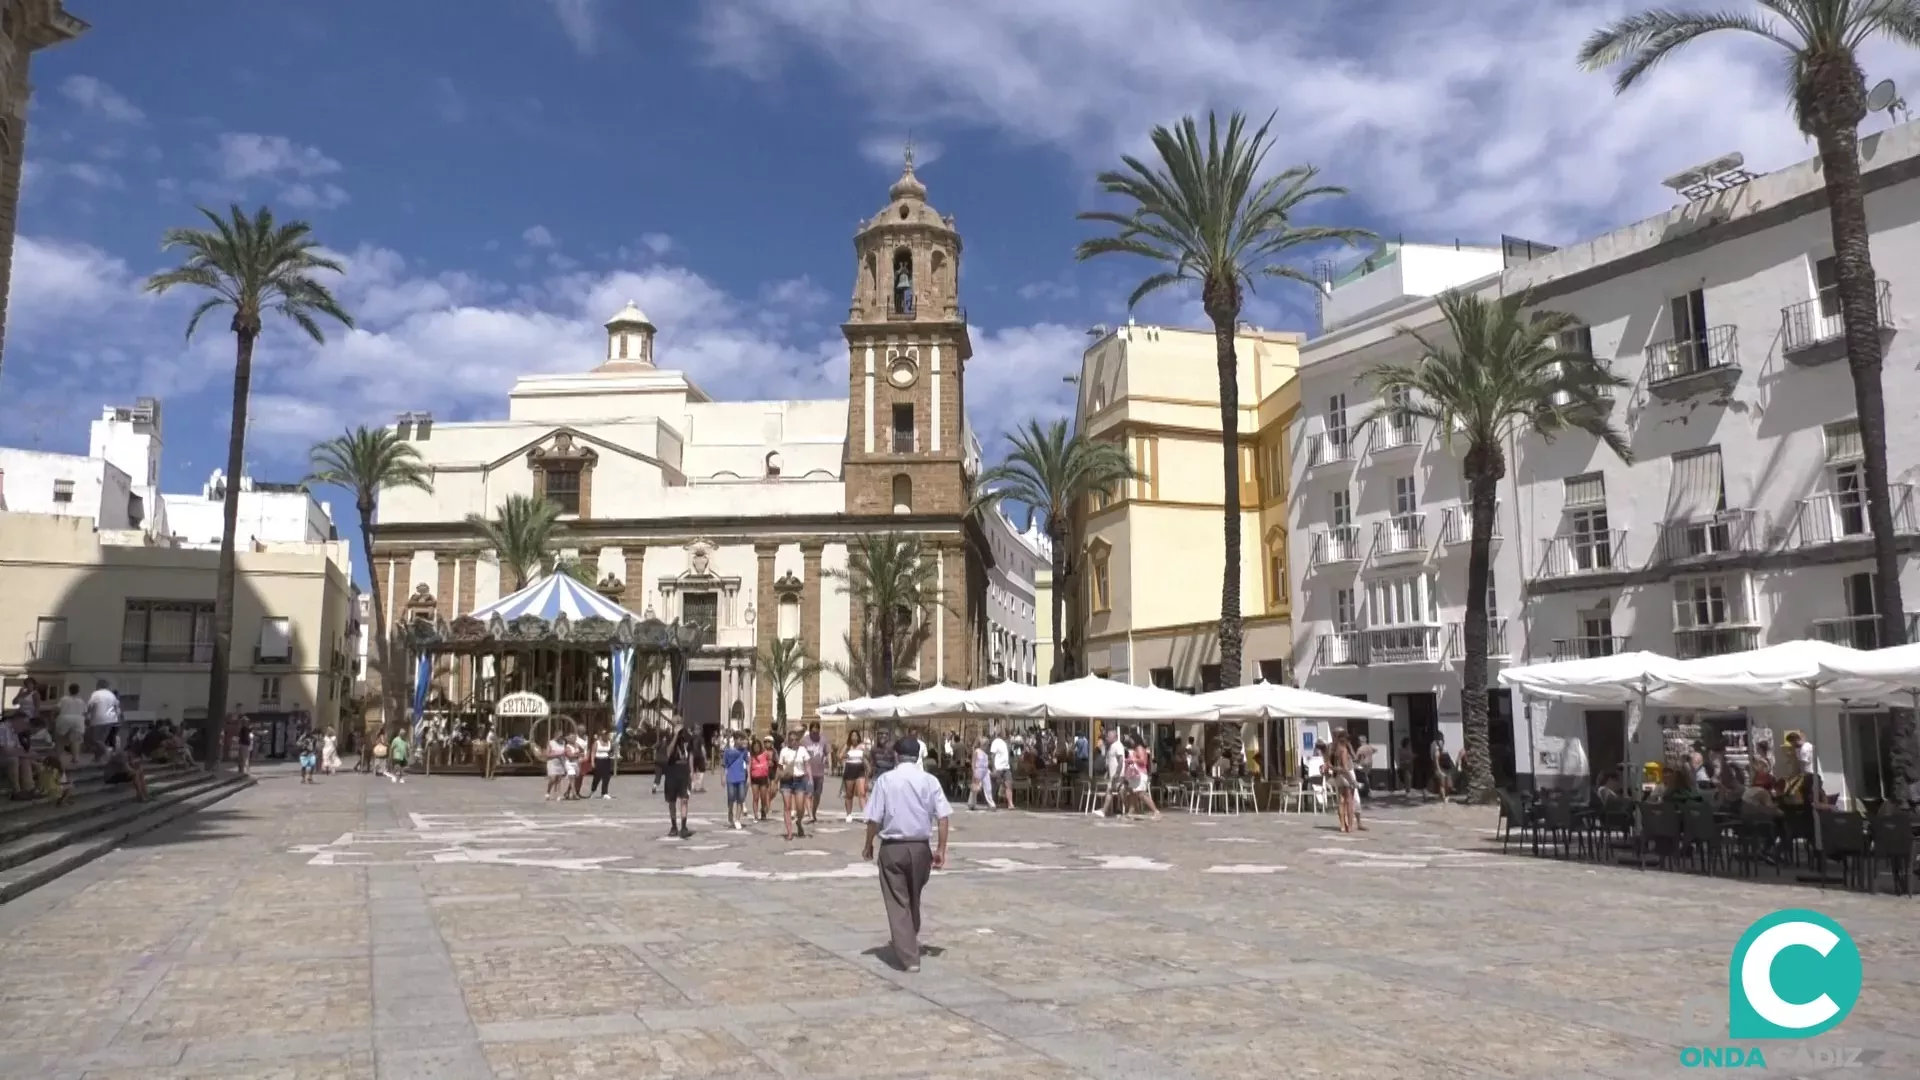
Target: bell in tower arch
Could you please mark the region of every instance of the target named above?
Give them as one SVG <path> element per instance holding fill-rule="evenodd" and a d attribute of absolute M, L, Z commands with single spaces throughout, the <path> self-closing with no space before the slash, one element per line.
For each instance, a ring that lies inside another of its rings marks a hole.
<path fill-rule="evenodd" d="M 911 315 L 914 311 L 914 288 L 911 252 L 903 247 L 895 253 L 893 264 L 894 271 L 893 302 L 894 314 Z"/>

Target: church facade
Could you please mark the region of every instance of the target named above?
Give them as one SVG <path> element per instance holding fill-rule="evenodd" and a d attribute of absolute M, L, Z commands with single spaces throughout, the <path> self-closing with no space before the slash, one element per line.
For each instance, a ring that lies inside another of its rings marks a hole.
<path fill-rule="evenodd" d="M 821 400 L 716 401 L 656 351 L 656 326 L 632 303 L 608 320 L 606 355 L 582 373 L 523 376 L 512 386 L 505 419 L 438 423 L 423 413 L 401 417 L 400 427 L 432 472 L 433 490 L 389 489 L 380 494 L 373 580 L 394 620 L 427 609 L 450 621 L 512 590 L 466 515 L 488 517 L 511 494 L 545 497 L 562 510 L 556 548 L 593 568 L 604 591 L 633 612 L 712 627 L 689 672 L 680 705 L 690 721 L 769 727 L 775 688 L 755 675 L 754 658 L 780 638 L 798 638 L 829 669 L 807 679 L 786 701 L 788 717 L 810 716 L 821 704 L 856 696 L 840 673 L 866 617 L 847 592 L 848 545 L 864 533 L 914 536 L 938 575 L 941 603 L 918 616 L 933 621 L 917 654 L 896 664 L 901 683 L 969 686 L 987 680 L 985 595 L 990 549 L 966 512 L 981 453 L 966 421 L 965 368 L 972 349 L 957 287 L 961 240 L 952 220 L 932 209 L 909 160 L 884 209 L 860 226 L 854 238 L 855 280 L 844 335 L 848 346 L 847 396 Z M 459 702 L 472 688 L 451 684 L 442 689 Z"/>

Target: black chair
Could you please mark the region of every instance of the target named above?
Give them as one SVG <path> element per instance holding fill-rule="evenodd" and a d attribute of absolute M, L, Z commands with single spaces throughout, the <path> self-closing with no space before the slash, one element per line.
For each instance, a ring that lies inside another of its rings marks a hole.
<path fill-rule="evenodd" d="M 1526 800 L 1515 793 L 1502 790 L 1497 793 L 1500 805 L 1500 815 L 1497 827 L 1501 834 L 1503 853 L 1506 853 L 1515 831 L 1522 831 L 1524 839 L 1530 838 L 1533 844 L 1534 854 L 1538 856 L 1542 818 L 1538 803 Z"/>
<path fill-rule="evenodd" d="M 1871 849 L 1868 888 L 1876 889 L 1880 863 L 1887 862 L 1892 875 L 1895 895 L 1913 896 L 1913 876 L 1916 853 L 1913 816 L 1903 813 L 1877 815 L 1871 819 L 1870 837 Z"/>
<path fill-rule="evenodd" d="M 1819 836 L 1818 853 L 1824 888 L 1824 864 L 1829 859 L 1839 861 L 1843 868 L 1843 883 L 1850 887 L 1871 888 L 1871 860 L 1868 824 L 1865 818 L 1854 814 L 1831 811 L 1819 811 Z"/>
<path fill-rule="evenodd" d="M 1577 848 L 1584 850 L 1584 832 L 1570 802 L 1562 798 L 1549 798 L 1542 807 L 1543 819 L 1540 827 L 1547 835 L 1557 857 L 1564 857 L 1566 853 Z"/>
<path fill-rule="evenodd" d="M 1592 819 L 1595 836 L 1596 859 L 1610 857 L 1616 845 L 1616 838 L 1620 846 L 1631 846 L 1634 840 L 1636 821 L 1636 811 L 1634 802 L 1622 798 L 1600 800 Z"/>
<path fill-rule="evenodd" d="M 1667 868 L 1683 843 L 1682 825 L 1678 809 L 1673 804 L 1648 802 L 1640 807 L 1640 827 L 1636 855 L 1641 869 L 1646 868 L 1645 853 L 1648 848 L 1652 849 L 1661 868 Z"/>
<path fill-rule="evenodd" d="M 1696 866 L 1710 875 L 1716 862 L 1727 861 L 1723 837 L 1712 808 L 1703 802 L 1687 806 L 1680 814 L 1682 838 L 1688 854 Z"/>
<path fill-rule="evenodd" d="M 1763 862 L 1776 863 L 1775 851 L 1779 841 L 1779 821 L 1775 814 L 1764 808 L 1744 805 L 1734 826 L 1735 858 L 1738 872 L 1747 877 L 1757 876 L 1759 864 Z"/>

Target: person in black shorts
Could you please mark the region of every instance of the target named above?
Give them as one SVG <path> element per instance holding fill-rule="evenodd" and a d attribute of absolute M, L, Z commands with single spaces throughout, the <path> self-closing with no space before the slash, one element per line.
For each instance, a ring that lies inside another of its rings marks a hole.
<path fill-rule="evenodd" d="M 669 809 L 670 821 L 669 836 L 685 839 L 692 835 L 686 821 L 691 787 L 691 775 L 696 749 L 696 736 L 684 722 L 672 729 L 664 748 L 658 757 L 664 795 Z"/>

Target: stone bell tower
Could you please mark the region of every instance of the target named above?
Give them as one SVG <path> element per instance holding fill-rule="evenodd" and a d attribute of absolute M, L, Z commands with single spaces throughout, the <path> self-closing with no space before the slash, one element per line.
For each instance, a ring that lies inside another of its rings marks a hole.
<path fill-rule="evenodd" d="M 959 306 L 958 276 L 961 242 L 952 218 L 943 216 L 926 202 L 926 188 L 916 176 L 909 145 L 901 177 L 889 188 L 889 204 L 855 233 L 856 275 L 849 318 L 842 328 L 850 347 L 850 397 L 845 473 L 847 513 L 858 515 L 896 514 L 904 517 L 958 519 L 967 509 L 964 365 L 972 353 L 964 309 Z"/>

